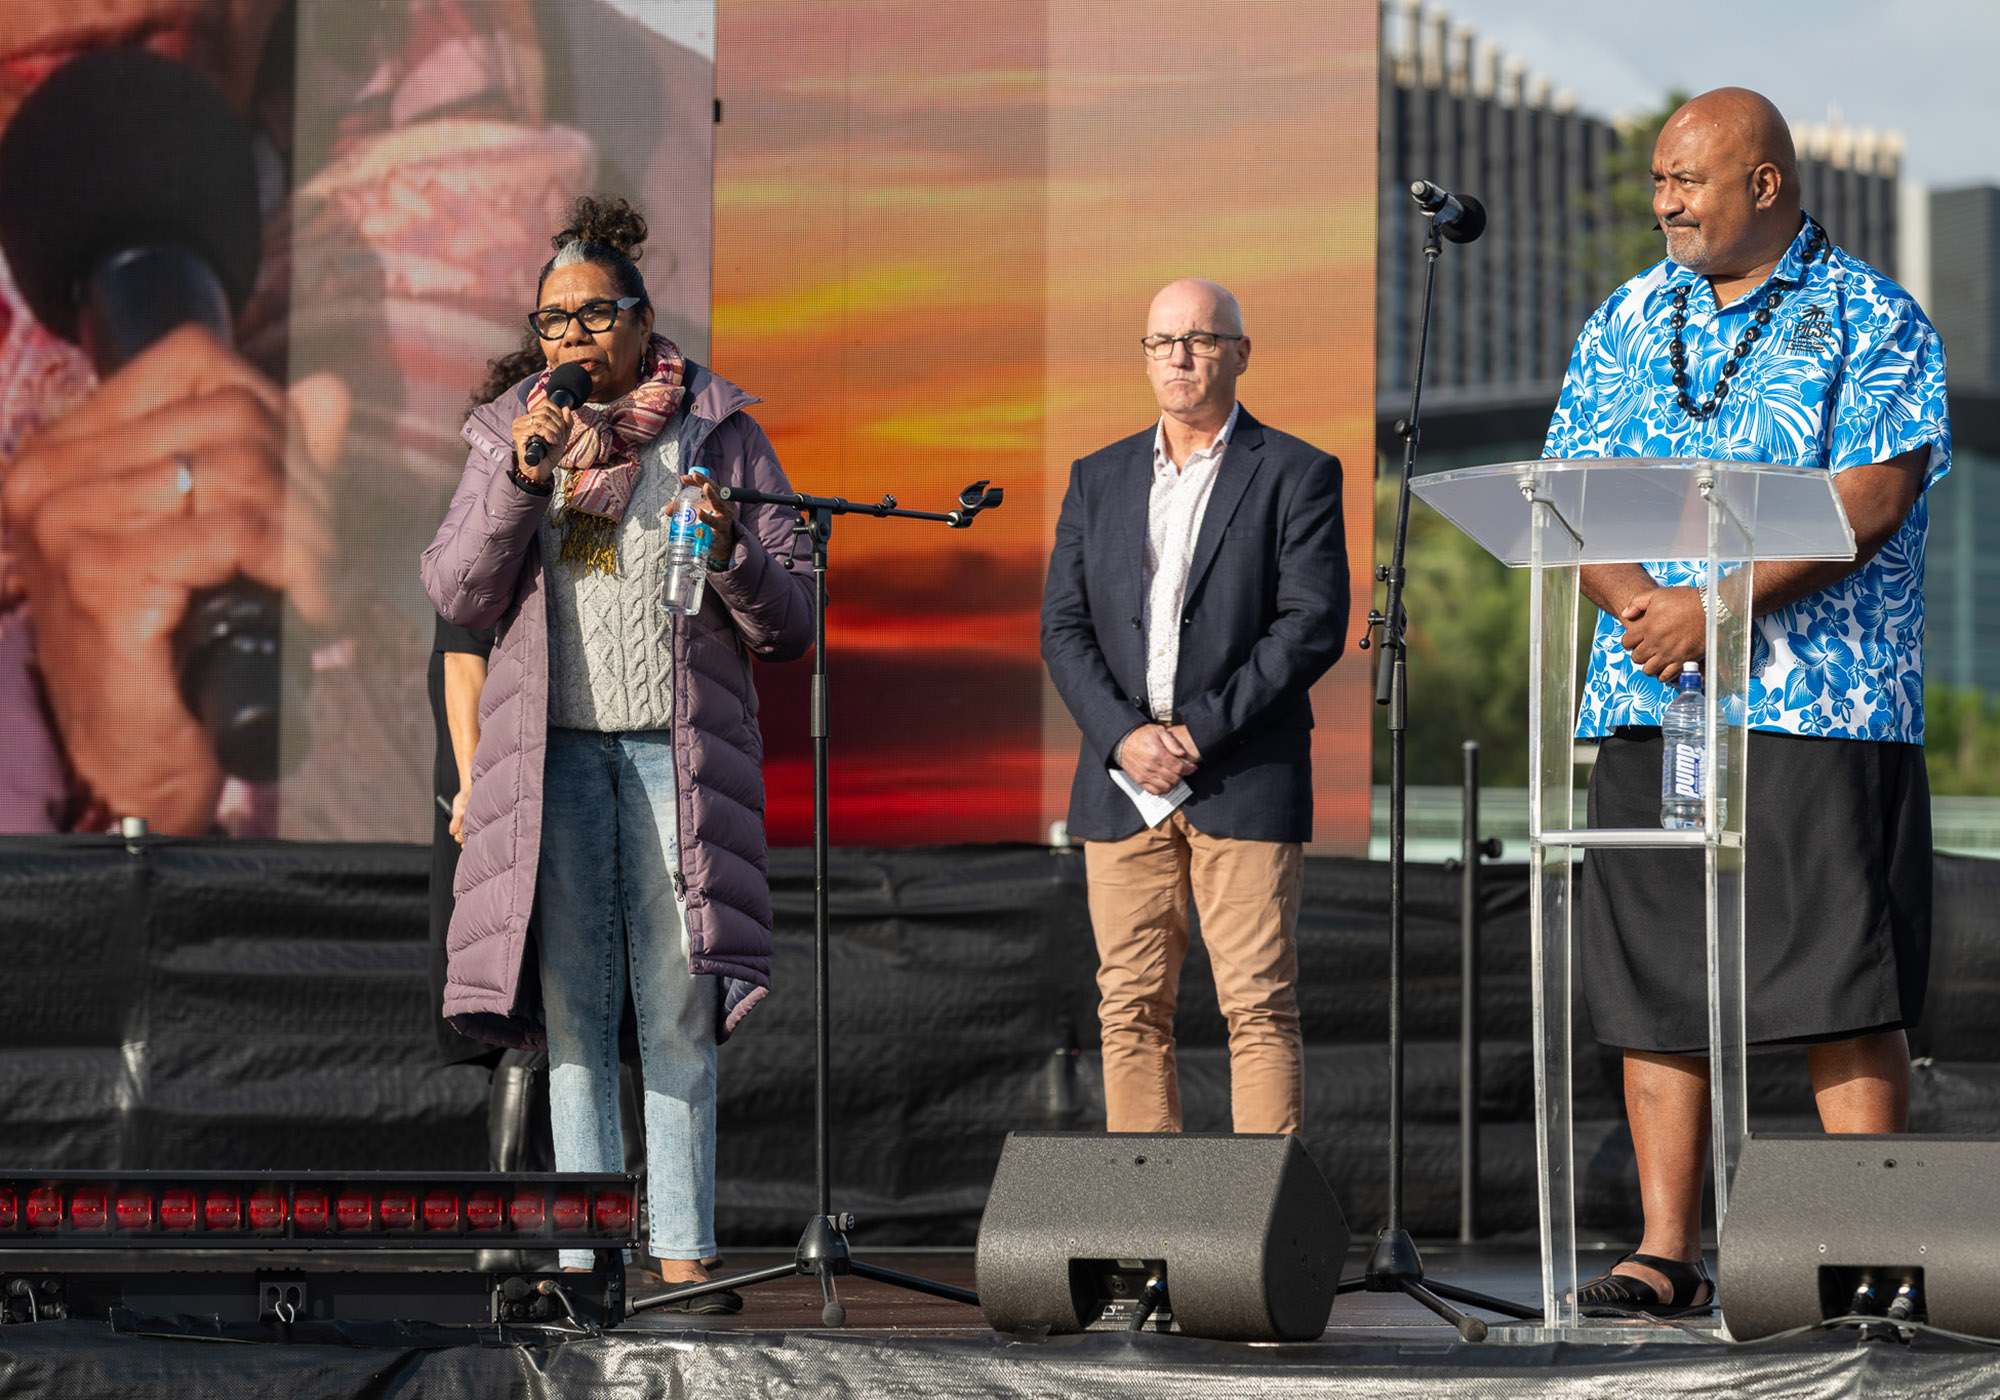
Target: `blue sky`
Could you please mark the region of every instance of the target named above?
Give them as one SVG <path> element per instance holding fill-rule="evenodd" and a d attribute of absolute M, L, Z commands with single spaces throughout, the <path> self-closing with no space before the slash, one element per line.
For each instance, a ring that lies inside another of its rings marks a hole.
<path fill-rule="evenodd" d="M 1672 88 L 1698 91 L 1731 84 L 1765 92 L 1794 121 L 1826 121 L 1831 104 L 1849 125 L 1899 130 L 1906 140 L 1906 176 L 1935 188 L 2000 183 L 2000 3 L 1990 0 L 1677 0 L 1668 6 L 1570 0 L 1451 0 L 1450 15 L 1577 98 L 1583 109 L 1602 115 L 1647 110 Z"/>

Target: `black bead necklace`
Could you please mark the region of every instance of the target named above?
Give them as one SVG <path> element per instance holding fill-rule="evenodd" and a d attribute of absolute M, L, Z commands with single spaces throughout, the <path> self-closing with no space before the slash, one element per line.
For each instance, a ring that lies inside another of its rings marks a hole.
<path fill-rule="evenodd" d="M 1698 405 L 1688 393 L 1687 356 L 1682 334 L 1687 321 L 1688 284 L 1674 290 L 1671 323 L 1674 332 L 1670 350 L 1670 362 L 1679 405 L 1690 417 L 1698 421 L 1713 415 L 1718 409 L 1743 361 L 1772 319 L 1772 314 L 1784 299 L 1784 291 L 1771 290 L 1726 361 L 1717 384 Z M 1803 253 L 1803 264 L 1809 267 L 1827 247 L 1824 232 L 1808 219 L 1808 240 Z"/>

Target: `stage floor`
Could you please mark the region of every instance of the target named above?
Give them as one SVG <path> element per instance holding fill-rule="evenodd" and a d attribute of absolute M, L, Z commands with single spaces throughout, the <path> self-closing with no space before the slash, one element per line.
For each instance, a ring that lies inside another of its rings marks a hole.
<path fill-rule="evenodd" d="M 984 1337 L 990 1333 L 977 1309 L 849 1276 L 839 1281 L 838 1292 L 848 1314 L 843 1332 Z M 633 1317 L 625 1326 L 734 1332 L 821 1330 L 821 1294 L 817 1278 L 801 1275 L 743 1290 L 744 1310 L 731 1318 L 650 1312 Z M 1428 1244 L 1421 1248 L 1428 1275 L 1469 1289 L 1535 1306 L 1541 1289 L 1538 1257 L 1532 1245 L 1504 1244 Z M 1428 1310 L 1401 1295 L 1358 1292 L 1338 1297 L 1321 1343 L 1455 1341 L 1453 1328 Z M 967 1289 L 976 1289 L 972 1251 L 960 1249 L 857 1251 L 856 1257 L 886 1268 Z M 1699 1341 L 1719 1327 L 1719 1317 L 1689 1319 L 1679 1325 L 1638 1323 L 1632 1340 Z M 752 1271 L 783 1263 L 791 1254 L 783 1250 L 731 1250 L 717 1275 Z M 1621 1251 L 1606 1250 L 1580 1255 L 1579 1268 L 1587 1278 L 1609 1265 Z M 1360 1271 L 1369 1241 L 1357 1240 L 1346 1267 L 1350 1275 Z M 627 1275 L 634 1297 L 642 1287 L 637 1271 Z M 1496 1314 L 1478 1314 L 1497 1327 L 1509 1321 Z"/>
<path fill-rule="evenodd" d="M 1913 1342 L 1867 1341 L 1851 1330 L 1741 1347 L 1716 1338 L 1712 1318 L 1687 1329 L 1660 1325 L 1613 1342 L 1571 1343 L 1494 1339 L 1472 1345 L 1416 1304 L 1391 1295 L 1343 1294 L 1317 1342 L 1278 1345 L 1220 1343 L 1168 1335 L 1103 1333 L 1036 1340 L 994 1334 L 973 1309 L 851 1278 L 841 1280 L 849 1326 L 823 1328 L 817 1282 L 803 1275 L 746 1291 L 743 1313 L 722 1318 L 650 1313 L 604 1335 L 548 1345 L 502 1345 L 490 1331 L 481 1339 L 354 1337 L 345 1346 L 303 1342 L 250 1344 L 117 1335 L 104 1323 L 69 1321 L 0 1327 L 0 1398 L 88 1395 L 241 1397 L 245 1400 L 357 1400 L 361 1397 L 501 1397 L 706 1396 L 1084 1397 L 1189 1400 L 1243 1396 L 1418 1397 L 1643 1397 L 1990 1397 L 2000 1392 L 2000 1350 L 1919 1336 Z M 1535 1254 L 1523 1245 L 1433 1246 L 1423 1250 L 1431 1278 L 1530 1301 L 1539 1289 Z M 869 1262 L 948 1283 L 973 1283 L 971 1252 L 858 1251 Z M 729 1268 L 740 1272 L 784 1261 L 783 1252 L 730 1250 Z M 1607 1250 L 1584 1261 L 1593 1270 L 1615 1256 Z"/>
<path fill-rule="evenodd" d="M 670 1335 L 678 1353 L 671 1368 L 689 1394 L 832 1394 L 1025 1397 L 1298 1396 L 1378 1397 L 1493 1396 L 1637 1397 L 1992 1396 L 2000 1392 L 2000 1351 L 1920 1337 L 1909 1345 L 1863 1341 L 1852 1330 L 1743 1347 L 1722 1340 L 1719 1314 L 1672 1323 L 1634 1322 L 1589 1343 L 1542 1342 L 1488 1314 L 1495 1330 L 1484 1344 L 1463 1343 L 1449 1324 L 1401 1294 L 1341 1294 L 1318 1341 L 1298 1344 L 1228 1344 L 1172 1336 L 1105 1333 L 1027 1341 L 994 1334 L 973 1309 L 850 1277 L 840 1282 L 848 1325 L 838 1330 L 821 1327 L 818 1281 L 801 1276 L 746 1290 L 743 1313 L 723 1319 L 645 1313 L 627 1322 L 613 1344 L 620 1349 Z M 1428 1277 L 1533 1304 L 1541 1288 L 1538 1257 L 1532 1243 L 1422 1246 Z M 976 1284 L 969 1250 L 858 1252 L 858 1256 L 885 1267 L 968 1288 Z M 783 1263 L 783 1251 L 731 1251 L 726 1273 Z M 1579 1257 L 1585 1278 L 1610 1265 L 1621 1251 L 1604 1247 Z M 1348 1269 L 1357 1272 L 1366 1254 L 1359 1240 Z"/>

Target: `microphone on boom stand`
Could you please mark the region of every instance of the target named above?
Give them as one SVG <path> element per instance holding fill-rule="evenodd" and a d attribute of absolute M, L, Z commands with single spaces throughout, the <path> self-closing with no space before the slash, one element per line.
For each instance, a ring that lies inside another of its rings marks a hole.
<path fill-rule="evenodd" d="M 1407 916 L 1406 836 L 1408 710 L 1406 617 L 1403 604 L 1411 491 L 1422 404 L 1422 389 L 1438 263 L 1444 240 L 1467 244 L 1483 233 L 1487 217 L 1480 201 L 1420 180 L 1410 186 L 1412 197 L 1430 218 L 1423 245 L 1424 279 L 1409 415 L 1397 426 L 1404 445 L 1389 563 L 1377 566 L 1376 580 L 1386 584 L 1384 606 L 1370 612 L 1361 647 L 1379 646 L 1377 703 L 1387 707 L 1390 757 L 1388 1104 L 1386 1220 L 1362 1276 L 1340 1282 L 1339 1291 L 1398 1292 L 1413 1299 L 1456 1327 L 1462 1340 L 1481 1341 L 1488 1335 L 1488 1323 L 1464 1309 L 1472 1306 L 1525 1322 L 1541 1318 L 1540 1309 L 1427 1278 L 1421 1256 L 1404 1222 L 1404 971 Z"/>
<path fill-rule="evenodd" d="M 958 496 L 960 508 L 948 513 L 949 528 L 968 528 L 977 514 L 986 509 L 998 507 L 1003 501 L 1003 488 L 990 487 L 988 480 L 983 479 L 972 483 L 962 489 Z"/>
<path fill-rule="evenodd" d="M 853 1228 L 853 1214 L 832 1210 L 832 1116 L 830 935 L 830 743 L 826 633 L 828 549 L 835 516 L 855 515 L 928 521 L 954 529 L 969 528 L 977 514 L 1002 504 L 1003 490 L 980 479 L 958 493 L 955 510 L 935 512 L 901 508 L 892 494 L 872 503 L 738 486 L 719 488 L 724 501 L 775 506 L 800 513 L 796 533 L 810 543 L 813 622 L 810 737 L 813 758 L 815 1109 L 815 1213 L 810 1216 L 791 1261 L 737 1276 L 713 1277 L 701 1283 L 672 1283 L 662 1292 L 629 1300 L 631 1314 L 744 1286 L 817 1275 L 823 1295 L 822 1322 L 829 1327 L 843 1327 L 847 1316 L 835 1282 L 843 1274 L 978 1307 L 977 1292 L 889 1270 L 852 1256 L 847 1235 Z"/>
<path fill-rule="evenodd" d="M 1456 195 L 1429 181 L 1419 180 L 1411 184 L 1410 193 L 1420 209 L 1431 217 L 1444 238 L 1461 244 L 1477 240 L 1485 230 L 1487 217 L 1483 204 L 1475 197 Z"/>

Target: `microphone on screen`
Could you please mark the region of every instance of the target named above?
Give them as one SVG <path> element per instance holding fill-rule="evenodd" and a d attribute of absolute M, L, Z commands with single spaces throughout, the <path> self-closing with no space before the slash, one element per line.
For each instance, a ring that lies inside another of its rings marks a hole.
<path fill-rule="evenodd" d="M 206 327 L 225 346 L 254 286 L 260 258 L 262 223 L 252 140 L 221 93 L 194 68 L 144 49 L 112 47 L 65 62 L 20 105 L 0 141 L 0 248 L 24 300 L 44 327 L 81 347 L 104 379 L 174 329 L 190 323 Z M 305 670 L 282 662 L 283 594 L 241 575 L 192 595 L 172 637 L 172 663 L 183 702 L 206 731 L 223 770 L 252 782 L 276 779 L 283 756 L 295 759 L 302 753 Z"/>
<path fill-rule="evenodd" d="M 558 367 L 551 375 L 547 388 L 547 402 L 559 409 L 571 409 L 587 400 L 593 386 L 588 372 L 580 363 L 571 362 Z M 524 454 L 526 463 L 531 466 L 539 464 L 548 453 L 548 444 L 538 433 L 529 438 Z"/>

